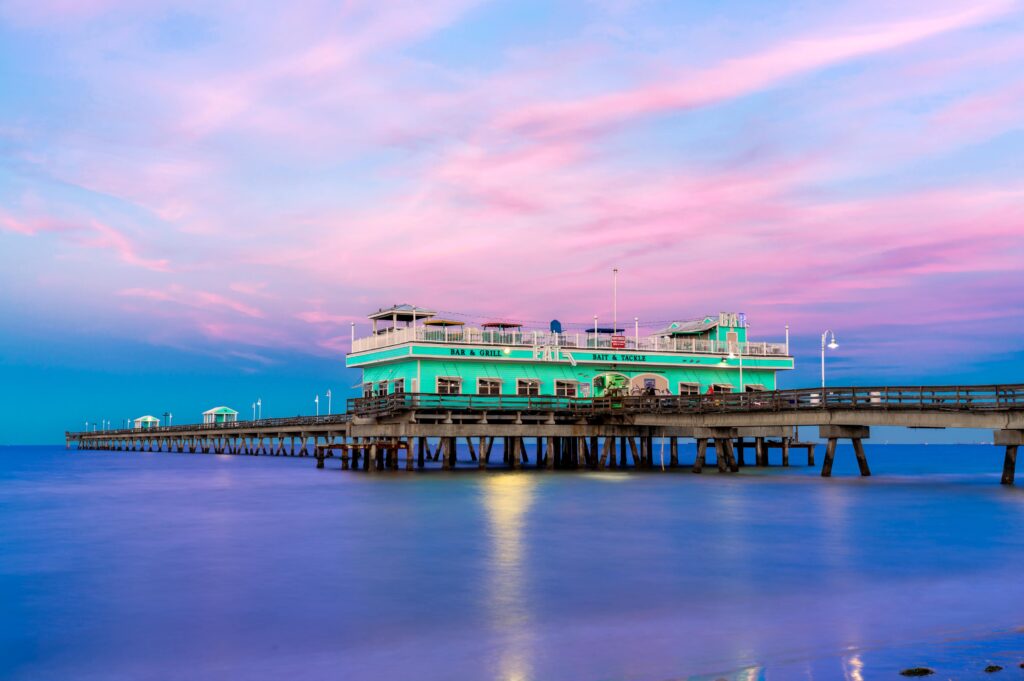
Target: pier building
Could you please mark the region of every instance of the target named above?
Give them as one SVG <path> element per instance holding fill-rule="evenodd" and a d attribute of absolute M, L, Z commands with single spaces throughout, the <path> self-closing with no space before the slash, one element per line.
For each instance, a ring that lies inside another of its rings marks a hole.
<path fill-rule="evenodd" d="M 640 336 L 638 324 L 630 335 L 620 328 L 593 328 L 564 331 L 556 320 L 546 330 L 526 330 L 521 323 L 499 320 L 472 326 L 461 321 L 439 318 L 434 311 L 405 304 L 379 310 L 368 316 L 372 323 L 370 336 L 353 339 L 352 350 L 346 357 L 346 366 L 362 370 L 363 397 L 408 393 L 450 395 L 596 397 L 623 395 L 686 395 L 777 390 L 777 372 L 794 368 L 787 343 L 750 340 L 744 314 L 727 313 L 671 322 L 656 332 Z"/>
<path fill-rule="evenodd" d="M 232 423 L 237 421 L 237 411 L 225 406 L 215 407 L 203 412 L 203 424 L 220 423 Z"/>
<path fill-rule="evenodd" d="M 146 430 L 158 428 L 160 425 L 160 420 L 152 415 L 144 415 L 133 420 L 135 430 Z"/>

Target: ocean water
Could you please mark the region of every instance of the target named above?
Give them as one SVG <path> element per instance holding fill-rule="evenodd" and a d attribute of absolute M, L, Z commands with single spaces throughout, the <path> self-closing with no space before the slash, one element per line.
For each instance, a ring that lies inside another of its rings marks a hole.
<path fill-rule="evenodd" d="M 369 475 L 339 470 L 337 460 L 316 471 L 313 459 L 145 453 L 80 452 L 48 447 L 0 447 L 0 680 L 210 679 L 620 680 L 895 679 L 906 666 L 932 666 L 938 679 L 1024 678 L 1024 489 L 999 486 L 1002 451 L 992 446 L 868 446 L 874 477 L 857 478 L 852 450 L 840 446 L 832 480 L 805 466 L 744 470 L 737 475 L 670 473 L 442 471 Z M 996 676 L 981 672 L 990 663 L 1007 668 Z"/>

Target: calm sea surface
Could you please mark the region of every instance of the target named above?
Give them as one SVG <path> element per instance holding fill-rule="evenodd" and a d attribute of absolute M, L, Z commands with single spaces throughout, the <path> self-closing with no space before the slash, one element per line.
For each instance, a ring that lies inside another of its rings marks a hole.
<path fill-rule="evenodd" d="M 867 449 L 875 478 L 857 479 L 852 451 L 841 446 L 831 481 L 804 467 L 744 470 L 739 476 L 670 474 L 466 472 L 376 475 L 315 469 L 313 459 L 66 451 L 47 447 L 0 447 L 0 679 L 33 681 L 123 679 L 294 679 L 539 680 L 896 679 L 899 668 L 933 666 L 941 679 L 1024 678 L 1024 490 L 999 486 L 1002 452 L 991 446 L 872 446 Z M 989 663 L 1007 667 L 995 677 L 980 672 Z"/>

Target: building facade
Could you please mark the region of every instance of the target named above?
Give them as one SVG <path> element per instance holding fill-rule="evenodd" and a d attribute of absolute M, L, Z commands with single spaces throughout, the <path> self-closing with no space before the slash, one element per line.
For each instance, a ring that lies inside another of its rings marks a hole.
<path fill-rule="evenodd" d="M 513 322 L 489 322 L 474 328 L 458 321 L 439 319 L 433 311 L 408 305 L 400 305 L 371 314 L 372 335 L 353 339 L 352 350 L 346 357 L 346 366 L 362 370 L 363 396 L 409 392 L 414 393 L 585 397 L 615 394 L 696 394 L 777 389 L 776 372 L 794 368 L 787 343 L 757 342 L 748 340 L 745 315 L 728 313 L 673 323 L 651 335 L 625 334 L 622 329 L 600 328 L 563 332 L 555 320 L 547 331 L 528 330 Z"/>

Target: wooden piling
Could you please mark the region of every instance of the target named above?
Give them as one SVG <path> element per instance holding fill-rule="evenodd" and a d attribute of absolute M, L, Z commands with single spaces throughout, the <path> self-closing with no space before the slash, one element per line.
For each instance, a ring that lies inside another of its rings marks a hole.
<path fill-rule="evenodd" d="M 837 442 L 837 438 L 829 438 L 827 442 L 825 456 L 821 473 L 821 477 L 831 477 L 832 470 L 834 459 Z"/>
<path fill-rule="evenodd" d="M 861 476 L 869 476 L 871 475 L 861 438 L 853 438 L 852 441 L 853 446 L 856 456 Z"/>
<path fill-rule="evenodd" d="M 696 474 L 700 474 L 706 461 L 706 455 L 708 444 L 708 438 L 699 438 L 697 441 L 697 449 L 694 466 L 693 467 L 692 472 Z"/>
<path fill-rule="evenodd" d="M 1001 484 L 1006 485 L 1014 485 L 1015 475 L 1015 469 L 1018 447 L 1016 444 L 1006 446 Z"/>

